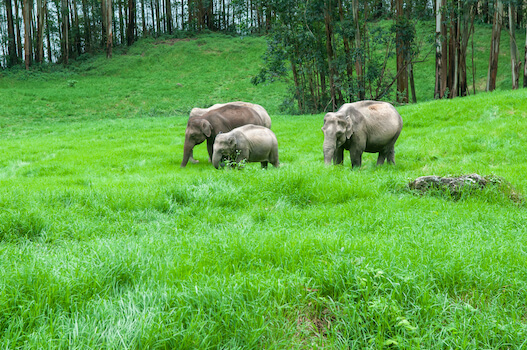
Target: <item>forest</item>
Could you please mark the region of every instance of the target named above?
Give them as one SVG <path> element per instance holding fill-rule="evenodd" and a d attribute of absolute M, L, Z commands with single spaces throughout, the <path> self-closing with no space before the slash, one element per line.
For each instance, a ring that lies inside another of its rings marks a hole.
<path fill-rule="evenodd" d="M 387 99 L 401 103 L 416 102 L 413 66 L 417 63 L 435 56 L 435 98 L 451 98 L 475 93 L 473 61 L 466 54 L 477 24 L 492 26 L 492 36 L 489 40 L 489 65 L 486 91 L 495 90 L 498 64 L 510 64 L 512 75 L 511 88 L 527 87 L 527 66 L 521 62 L 527 60 L 527 41 L 524 52 L 520 52 L 521 43 L 517 43 L 516 32 L 526 27 L 527 0 L 444 0 L 428 1 L 406 0 L 315 0 L 311 1 L 289 0 L 123 0 L 119 1 L 105 0 L 3 0 L 0 16 L 0 66 L 5 69 L 19 65 L 28 69 L 50 63 L 66 65 L 87 55 L 103 52 L 111 59 L 113 47 L 126 47 L 143 37 L 186 37 L 202 32 L 217 32 L 239 36 L 267 35 L 269 45 L 262 70 L 253 79 L 254 84 L 291 77 L 291 103 L 299 112 L 312 113 L 336 108 L 343 103 L 366 99 Z M 502 29 L 509 33 L 511 62 L 499 62 L 499 39 Z"/>

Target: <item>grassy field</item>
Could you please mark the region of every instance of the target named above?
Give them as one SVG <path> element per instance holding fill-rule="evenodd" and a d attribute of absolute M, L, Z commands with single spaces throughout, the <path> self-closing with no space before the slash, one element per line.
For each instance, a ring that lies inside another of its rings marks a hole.
<path fill-rule="evenodd" d="M 396 146 L 396 166 L 375 167 L 375 155 L 365 155 L 362 169 L 351 171 L 349 156 L 342 167 L 324 167 L 321 128 L 323 115 L 291 116 L 277 114 L 285 90 L 283 85 L 252 86 L 249 82 L 263 49 L 262 39 L 210 36 L 187 41 L 142 42 L 110 60 L 90 57 L 73 69 L 46 73 L 8 73 L 0 79 L 0 348 L 124 349 L 290 348 L 527 349 L 527 240 L 526 181 L 527 91 L 500 91 L 452 100 L 426 102 L 398 108 L 406 125 Z M 261 170 L 259 164 L 250 164 L 243 170 L 216 171 L 206 160 L 206 146 L 196 146 L 195 155 L 202 162 L 180 169 L 186 121 L 191 107 L 238 99 L 260 103 L 269 110 L 279 143 L 281 168 Z M 506 179 L 507 183 L 453 198 L 445 193 L 418 194 L 409 190 L 408 182 L 422 175 L 458 175 L 471 173 Z"/>

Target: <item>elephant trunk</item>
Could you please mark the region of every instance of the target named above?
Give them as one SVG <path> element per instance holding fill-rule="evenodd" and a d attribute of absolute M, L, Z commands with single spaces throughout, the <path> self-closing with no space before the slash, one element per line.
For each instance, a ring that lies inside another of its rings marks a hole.
<path fill-rule="evenodd" d="M 334 157 L 336 146 L 335 142 L 330 140 L 325 139 L 323 145 L 324 161 L 326 165 L 330 165 Z"/>
<path fill-rule="evenodd" d="M 213 153 L 212 162 L 213 166 L 217 169 L 219 169 L 220 165 L 220 163 L 222 156 L 220 152 L 215 152 Z"/>
<path fill-rule="evenodd" d="M 184 146 L 184 150 L 183 159 L 181 164 L 181 168 L 185 167 L 187 164 L 192 154 L 192 151 L 194 146 L 193 144 L 191 145 L 186 139 Z"/>

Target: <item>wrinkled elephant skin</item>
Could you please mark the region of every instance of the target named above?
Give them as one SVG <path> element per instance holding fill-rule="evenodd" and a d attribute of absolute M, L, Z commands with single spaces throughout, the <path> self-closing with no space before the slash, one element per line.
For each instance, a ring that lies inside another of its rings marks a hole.
<path fill-rule="evenodd" d="M 382 165 L 386 159 L 390 163 L 395 164 L 395 153 L 394 146 L 401 132 L 403 124 L 402 118 L 395 108 L 387 102 L 371 101 L 359 101 L 359 102 L 343 104 L 336 113 L 327 113 L 324 118 L 324 124 L 322 128 L 324 135 L 323 151 L 325 164 L 343 164 L 343 150 L 349 150 L 352 167 L 361 167 L 363 152 L 378 153 L 377 165 Z"/>
<path fill-rule="evenodd" d="M 275 167 L 279 167 L 278 152 L 278 145 L 276 136 L 271 130 L 265 127 L 256 125 L 246 125 L 234 129 L 230 132 L 217 135 L 215 140 L 212 161 L 215 168 L 223 167 L 225 159 L 240 165 L 241 161 L 253 162 L 261 162 L 262 168 L 267 168 L 267 164 L 270 163 Z"/>
<path fill-rule="evenodd" d="M 214 140 L 218 134 L 228 132 L 237 127 L 249 124 L 267 126 L 271 125 L 270 117 L 261 106 L 238 102 L 221 105 L 216 108 L 211 108 L 202 114 L 195 113 L 189 118 L 185 132 L 185 137 L 183 157 L 181 167 L 185 167 L 189 161 L 196 162 L 193 158 L 193 148 L 198 144 L 207 141 L 207 148 L 209 156 L 209 160 L 212 160 Z M 259 106 L 256 110 L 254 106 Z M 263 115 L 262 109 L 265 113 Z"/>

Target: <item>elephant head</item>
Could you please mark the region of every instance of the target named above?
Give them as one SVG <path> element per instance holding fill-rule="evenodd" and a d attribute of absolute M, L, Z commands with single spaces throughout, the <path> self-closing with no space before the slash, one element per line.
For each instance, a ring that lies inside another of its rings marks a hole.
<path fill-rule="evenodd" d="M 184 152 L 181 167 L 185 167 L 187 164 L 189 159 L 192 155 L 192 153 L 194 146 L 203 142 L 212 135 L 213 128 L 209 121 L 204 119 L 196 118 L 190 118 L 185 132 Z"/>
<path fill-rule="evenodd" d="M 351 117 L 340 112 L 334 113 L 330 112 L 325 115 L 322 130 L 324 134 L 324 141 L 323 146 L 324 160 L 325 164 L 330 165 L 336 154 L 336 150 L 344 145 L 344 143 L 353 135 L 353 127 Z"/>
<path fill-rule="evenodd" d="M 214 148 L 212 160 L 213 166 L 217 169 L 221 166 L 222 168 L 225 164 L 224 163 L 225 160 L 236 161 L 236 138 L 232 135 L 222 134 L 220 133 L 216 138 L 214 144 Z"/>

